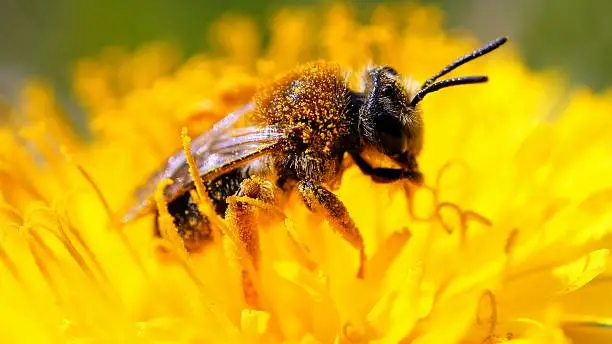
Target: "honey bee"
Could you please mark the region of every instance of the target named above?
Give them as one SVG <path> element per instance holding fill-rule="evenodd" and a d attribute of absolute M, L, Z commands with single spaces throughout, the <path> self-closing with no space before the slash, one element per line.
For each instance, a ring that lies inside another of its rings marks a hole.
<path fill-rule="evenodd" d="M 361 171 L 380 184 L 406 180 L 418 186 L 424 182 L 417 160 L 423 145 L 423 121 L 419 105 L 426 95 L 447 87 L 487 82 L 487 76 L 469 76 L 437 80 L 462 65 L 496 49 L 508 41 L 506 37 L 501 37 L 458 59 L 424 82 L 418 90 L 412 91 L 403 82 L 399 73 L 390 66 L 374 66 L 365 70 L 363 89 L 359 91 L 351 90 L 341 66 L 327 62 L 311 62 L 288 72 L 260 88 L 249 104 L 223 118 L 191 143 L 199 174 L 218 215 L 234 221 L 238 227 L 249 226 L 250 209 L 239 202 L 229 202 L 231 197 L 242 196 L 272 205 L 277 194 L 285 195 L 296 190 L 307 208 L 323 215 L 339 234 L 360 252 L 361 264 L 357 275 L 363 278 L 365 262 L 364 245 L 362 236 L 342 202 L 330 189 L 330 185 L 342 174 L 343 159 L 349 155 Z M 174 182 L 165 189 L 165 198 L 177 229 L 184 241 L 187 252 L 200 251 L 212 238 L 211 221 L 199 211 L 191 192 L 195 188 L 184 153 L 180 151 L 168 159 L 163 167 L 136 192 L 137 202 L 122 220 L 126 222 L 150 212 L 158 213 L 152 200 L 154 192 L 161 181 L 168 178 Z M 374 152 L 392 161 L 397 167 L 373 167 L 366 154 Z M 256 239 L 252 234 L 240 236 L 252 254 L 256 256 Z"/>

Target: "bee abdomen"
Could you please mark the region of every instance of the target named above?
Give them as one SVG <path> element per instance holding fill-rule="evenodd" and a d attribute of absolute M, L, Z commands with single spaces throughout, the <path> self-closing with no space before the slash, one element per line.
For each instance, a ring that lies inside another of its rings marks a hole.
<path fill-rule="evenodd" d="M 197 203 L 192 198 L 190 193 L 186 192 L 168 204 L 168 211 L 173 218 L 174 224 L 185 245 L 185 249 L 189 252 L 196 252 L 201 250 L 206 244 L 212 240 L 212 232 L 211 223 L 208 218 L 199 211 Z"/>
<path fill-rule="evenodd" d="M 204 246 L 212 241 L 212 224 L 208 217 L 200 212 L 197 203 L 191 196 L 191 192 L 186 192 L 167 204 L 168 212 L 173 218 L 173 222 L 179 234 L 183 240 L 185 248 L 188 252 L 197 252 L 204 248 Z M 238 170 L 233 170 L 206 184 L 206 188 L 215 210 L 217 214 L 223 217 L 227 208 L 226 198 L 237 192 L 244 177 L 242 171 Z M 160 231 L 156 220 L 156 235 L 160 237 Z"/>

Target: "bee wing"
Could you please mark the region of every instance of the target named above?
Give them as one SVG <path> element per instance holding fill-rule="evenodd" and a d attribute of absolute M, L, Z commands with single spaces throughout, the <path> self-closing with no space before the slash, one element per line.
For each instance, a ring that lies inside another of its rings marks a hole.
<path fill-rule="evenodd" d="M 195 162 L 201 178 L 205 181 L 213 179 L 223 174 L 246 164 L 251 161 L 276 149 L 280 140 L 284 136 L 283 132 L 272 126 L 263 127 L 257 126 L 233 127 L 243 115 L 250 112 L 254 106 L 250 104 L 239 110 L 229 114 L 214 125 L 207 131 L 193 140 L 191 147 Z M 145 184 L 136 190 L 135 194 L 136 204 L 121 218 L 124 223 L 136 218 L 146 213 L 153 207 L 152 198 L 160 182 L 166 179 L 170 179 L 174 182 L 165 189 L 165 197 L 167 201 L 171 201 L 193 186 L 193 182 L 184 152 L 182 149 L 167 160 L 166 164 L 149 178 Z"/>
<path fill-rule="evenodd" d="M 252 126 L 248 127 L 240 128 L 239 134 L 233 133 L 226 134 L 221 136 L 210 145 L 208 150 L 195 155 L 194 158 L 200 177 L 205 181 L 213 179 L 221 175 L 246 164 L 251 161 L 276 149 L 277 144 L 283 136 L 282 132 L 271 126 L 265 127 Z M 191 187 L 193 183 L 192 177 L 189 171 L 189 166 L 185 163 L 178 168 L 173 175 L 169 177 L 173 180 L 173 184 L 167 187 L 165 191 L 167 200 L 171 200 L 178 196 L 185 190 Z"/>

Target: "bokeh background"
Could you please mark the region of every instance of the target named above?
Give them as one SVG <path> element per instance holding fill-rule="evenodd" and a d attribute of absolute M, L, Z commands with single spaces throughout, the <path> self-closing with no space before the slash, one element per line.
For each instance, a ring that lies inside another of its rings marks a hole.
<path fill-rule="evenodd" d="M 206 29 L 211 21 L 226 13 L 244 14 L 253 17 L 265 32 L 267 20 L 274 11 L 285 6 L 327 6 L 331 0 L 272 0 L 268 2 L 245 0 L 0 0 L 0 97 L 7 101 L 16 96 L 22 81 L 33 75 L 41 76 L 50 81 L 55 89 L 61 102 L 78 117 L 79 110 L 70 94 L 73 62 L 80 57 L 96 55 L 106 46 L 121 46 L 132 48 L 154 40 L 166 40 L 180 48 L 183 57 L 208 48 L 210 42 L 207 38 Z M 469 30 L 481 39 L 486 40 L 502 34 L 511 36 L 527 63 L 535 70 L 555 68 L 565 73 L 574 84 L 586 84 L 601 91 L 612 84 L 612 22 L 612 2 L 603 0 L 421 0 L 420 3 L 439 5 L 446 13 L 445 26 L 449 29 Z M 366 13 L 382 0 L 346 0 L 359 12 Z"/>

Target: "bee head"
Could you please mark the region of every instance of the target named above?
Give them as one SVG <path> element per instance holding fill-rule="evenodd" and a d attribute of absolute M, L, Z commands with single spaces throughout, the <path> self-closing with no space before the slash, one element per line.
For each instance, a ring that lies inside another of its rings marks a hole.
<path fill-rule="evenodd" d="M 415 157 L 421 152 L 423 140 L 423 123 L 420 111 L 416 106 L 422 101 L 426 95 L 447 87 L 484 82 L 488 80 L 486 76 L 471 76 L 452 78 L 436 81 L 441 77 L 449 73 L 458 67 L 472 60 L 491 52 L 507 42 L 507 37 L 500 37 L 452 62 L 422 84 L 416 93 L 409 92 L 403 84 L 400 76 L 393 68 L 385 66 L 371 68 L 366 71 L 363 98 L 363 103 L 359 112 L 359 131 L 362 141 L 369 147 L 373 147 L 405 168 L 415 168 Z"/>
<path fill-rule="evenodd" d="M 403 166 L 409 163 L 411 157 L 417 156 L 422 147 L 423 125 L 420 113 L 410 102 L 410 95 L 401 81 L 400 75 L 391 67 L 384 66 L 371 68 L 366 71 L 365 79 L 364 102 L 359 113 L 359 130 L 361 138 L 366 145 L 375 149 L 392 159 L 397 163 Z"/>

